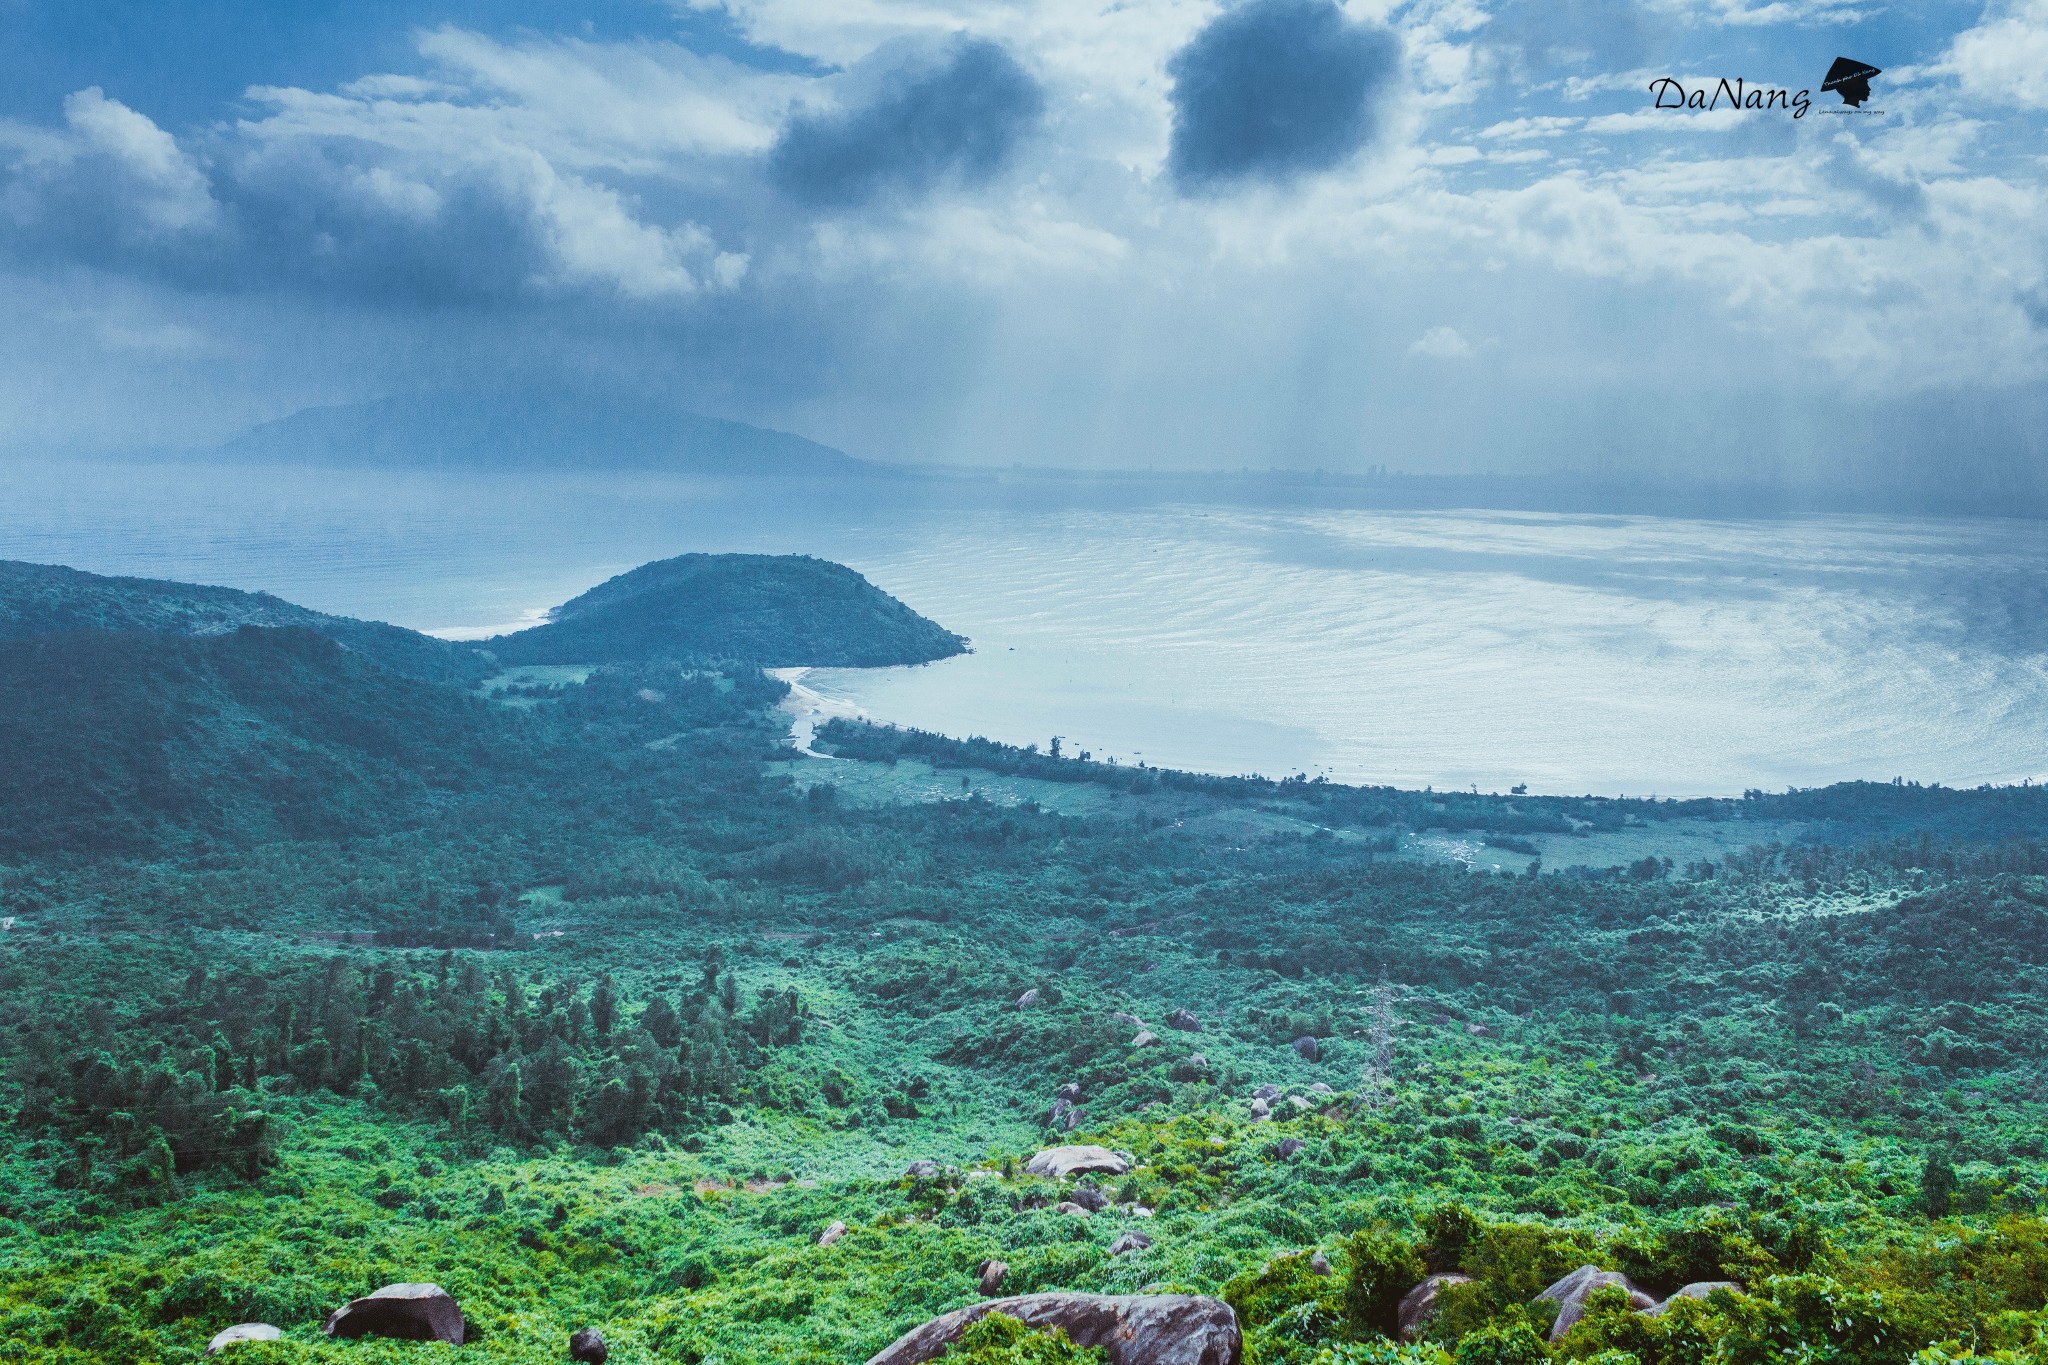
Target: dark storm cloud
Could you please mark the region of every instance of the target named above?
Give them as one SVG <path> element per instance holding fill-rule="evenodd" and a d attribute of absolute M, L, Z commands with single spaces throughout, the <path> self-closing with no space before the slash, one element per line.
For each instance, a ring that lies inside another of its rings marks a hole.
<path fill-rule="evenodd" d="M 794 199 L 822 206 L 851 206 L 887 197 L 917 197 L 946 184 L 977 185 L 988 182 L 1004 168 L 1024 136 L 1040 122 L 1046 102 L 1040 85 L 1001 45 L 977 40 L 958 43 L 940 62 L 901 70 L 869 99 L 833 112 L 799 117 L 788 125 L 771 152 L 770 167 L 775 184 Z"/>
<path fill-rule="evenodd" d="M 1400 40 L 1385 27 L 1348 21 L 1332 0 L 1253 0 L 1214 19 L 1171 59 L 1173 121 L 1168 170 L 1181 189 L 1204 193 L 1244 179 L 1282 182 L 1338 165 L 1372 141 L 1379 131 L 1383 106 L 1399 78 Z"/>

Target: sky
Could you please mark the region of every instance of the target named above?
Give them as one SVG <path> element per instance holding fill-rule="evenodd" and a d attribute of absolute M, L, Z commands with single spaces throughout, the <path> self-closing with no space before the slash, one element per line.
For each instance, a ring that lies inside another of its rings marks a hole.
<path fill-rule="evenodd" d="M 625 386 L 887 460 L 1092 467 L 1586 471 L 1633 477 L 1830 479 L 1892 487 L 2043 487 L 2048 387 L 2048 0 L 1894 4 L 1865 0 L 1034 0 L 613 0 L 602 6 L 484 0 L 0 0 L 0 449 L 31 455 L 210 442 L 299 408 L 439 387 Z M 1881 69 L 1860 109 L 1821 84 L 1843 56 Z M 1767 107 L 1665 107 L 1738 80 Z"/>

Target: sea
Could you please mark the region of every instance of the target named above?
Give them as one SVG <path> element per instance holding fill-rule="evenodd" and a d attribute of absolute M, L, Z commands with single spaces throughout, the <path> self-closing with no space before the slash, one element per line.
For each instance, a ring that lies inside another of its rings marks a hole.
<path fill-rule="evenodd" d="M 971 654 L 915 668 L 808 670 L 796 676 L 804 708 L 1156 766 L 1420 787 L 1659 796 L 1725 795 L 1862 778 L 1966 785 L 2048 779 L 2048 525 L 2038 521 L 1861 515 L 1717 518 L 1317 504 L 1315 497 L 1222 499 L 1213 485 L 983 476 L 735 485 L 644 473 L 455 473 L 155 464 L 0 464 L 0 557 L 268 591 L 307 606 L 469 639 L 517 628 L 585 588 L 645 561 L 692 551 L 800 552 L 837 560 L 973 642 Z"/>

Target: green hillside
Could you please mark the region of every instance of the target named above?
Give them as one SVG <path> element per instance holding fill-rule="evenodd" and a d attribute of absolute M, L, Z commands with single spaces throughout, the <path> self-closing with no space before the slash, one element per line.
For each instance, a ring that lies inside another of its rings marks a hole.
<path fill-rule="evenodd" d="M 242 626 L 300 627 L 319 633 L 389 670 L 436 682 L 470 684 L 488 674 L 488 663 L 471 647 L 453 644 L 398 627 L 315 612 L 267 594 L 167 581 L 97 575 L 55 565 L 0 560 L 0 641 L 77 630 L 138 631 L 187 636 L 219 635 Z"/>
<path fill-rule="evenodd" d="M 962 653 L 968 643 L 877 588 L 846 566 L 806 556 L 692 554 L 648 564 L 605 582 L 554 610 L 549 623 L 487 642 L 497 657 L 511 664 L 631 662 L 691 656 L 743 659 L 764 667 L 813 665 L 863 667 L 922 663 Z"/>
<path fill-rule="evenodd" d="M 1124 770 L 906 732 L 833 728 L 831 761 L 776 750 L 778 685 L 746 665 L 619 664 L 497 704 L 395 675 L 304 631 L 245 630 L 204 640 L 97 631 L 0 647 L 0 965 L 0 1362 L 190 1361 L 229 1323 L 271 1321 L 283 1340 L 231 1348 L 236 1362 L 556 1361 L 575 1327 L 600 1326 L 619 1365 L 855 1365 L 930 1316 L 980 1300 L 984 1262 L 1006 1264 L 1000 1291 L 1199 1292 L 1233 1305 L 1251 1365 L 1772 1365 L 1786 1361 L 2039 1365 L 2048 1325 L 2048 793 L 1861 786 L 1707 803 L 1459 796 Z M 463 1347 L 325 1339 L 319 1324 L 341 1302 L 400 1280 L 445 1285 L 468 1321 Z M 1702 1280 L 1735 1283 L 1649 1317 L 1610 1289 L 1565 1333 L 1539 1290 L 1585 1264 L 1623 1273 L 1655 1300 Z M 1054 1182 L 1025 1169 L 1051 1143 L 1096 1143 L 1126 1157 L 1125 1175 Z M 964 1359 L 975 1365 L 1079 1364 L 1074 1351 L 997 1326 Z M 1395 1302 L 1429 1273 L 1461 1273 L 1412 1341 L 1391 1339 Z M 1451 830 L 1505 865 L 1438 857 Z M 1730 853 L 1670 859 L 1711 826 Z"/>

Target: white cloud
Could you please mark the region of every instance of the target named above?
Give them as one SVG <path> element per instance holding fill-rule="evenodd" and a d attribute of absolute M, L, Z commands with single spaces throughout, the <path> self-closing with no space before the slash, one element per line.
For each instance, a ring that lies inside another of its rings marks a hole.
<path fill-rule="evenodd" d="M 1943 60 L 1933 68 L 1938 73 L 1954 75 L 1965 91 L 1976 97 L 2028 108 L 2048 108 L 2048 0 L 2020 0 L 2013 4 L 1997 7 L 1978 25 L 1957 35 Z"/>
<path fill-rule="evenodd" d="M 1410 354 L 1439 359 L 1469 359 L 1475 352 L 1470 342 L 1456 330 L 1446 325 L 1439 325 L 1431 328 L 1411 344 L 1408 349 Z"/>

